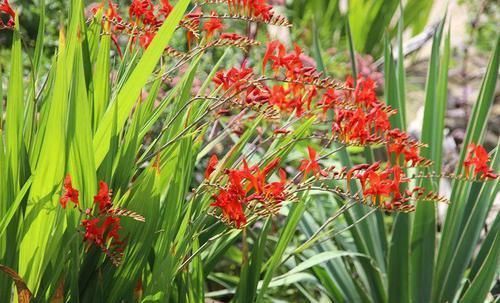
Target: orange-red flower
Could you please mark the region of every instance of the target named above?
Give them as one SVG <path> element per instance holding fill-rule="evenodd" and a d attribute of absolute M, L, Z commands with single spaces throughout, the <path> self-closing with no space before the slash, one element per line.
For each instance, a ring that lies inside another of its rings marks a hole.
<path fill-rule="evenodd" d="M 109 215 L 103 218 L 98 217 L 96 218 L 86 219 L 82 220 L 81 225 L 85 228 L 84 235 L 84 241 L 90 244 L 95 244 L 102 248 L 108 240 L 113 239 L 113 245 L 115 246 L 123 244 L 120 239 L 119 231 L 121 228 L 120 221 L 119 217 Z"/>
<path fill-rule="evenodd" d="M 303 174 L 305 178 L 309 173 L 312 173 L 315 177 L 319 177 L 320 175 L 324 177 L 328 176 L 328 173 L 326 171 L 322 170 L 318 162 L 317 158 L 317 154 L 316 150 L 309 146 L 307 147 L 308 151 L 309 159 L 306 159 L 302 160 L 299 169 Z"/>
<path fill-rule="evenodd" d="M 104 241 L 104 230 L 101 225 L 99 227 L 100 219 L 98 218 L 92 218 L 90 219 L 84 219 L 81 223 L 85 230 L 84 235 L 84 241 L 86 241 L 90 244 L 94 243 L 99 246 L 103 245 Z"/>
<path fill-rule="evenodd" d="M 284 61 L 283 61 L 286 54 L 286 49 L 284 45 L 278 40 L 273 40 L 267 44 L 267 48 L 263 58 L 262 69 L 263 74 L 265 72 L 265 68 L 268 62 L 271 61 L 272 63 L 272 68 L 276 73 L 277 71 L 281 65 L 284 65 Z"/>
<path fill-rule="evenodd" d="M 219 18 L 218 18 L 214 12 L 212 12 L 212 16 L 209 21 L 206 22 L 203 27 L 207 34 L 207 38 L 209 39 L 213 36 L 215 32 L 222 30 L 224 27 L 222 23 Z"/>
<path fill-rule="evenodd" d="M 499 176 L 494 173 L 492 169 L 489 168 L 488 163 L 490 160 L 489 156 L 487 152 L 481 145 L 477 145 L 472 143 L 467 146 L 467 154 L 464 163 L 465 171 L 467 176 L 469 176 L 471 167 L 474 167 L 473 174 L 474 177 L 480 176 L 483 178 L 488 178 L 495 179 Z"/>
<path fill-rule="evenodd" d="M 272 10 L 272 6 L 268 4 L 266 0 L 227 0 L 230 12 L 236 14 L 244 14 L 256 18 L 260 18 L 266 21 L 268 21 L 272 18 L 273 14 L 271 10 Z"/>
<path fill-rule="evenodd" d="M 214 196 L 215 201 L 211 205 L 211 206 L 220 208 L 225 219 L 235 224 L 238 228 L 245 224 L 246 224 L 247 220 L 243 210 L 243 202 L 242 197 L 239 186 L 235 183 L 230 183 L 229 188 L 220 190 L 218 194 Z"/>
<path fill-rule="evenodd" d="M 151 43 L 157 33 L 149 31 L 147 32 L 146 32 L 139 37 L 139 43 L 142 48 L 147 49 Z"/>
<path fill-rule="evenodd" d="M 262 19 L 267 21 L 271 19 L 272 15 L 272 6 L 268 4 L 266 0 L 255 0 L 251 1 L 248 1 L 252 15 L 255 17 L 261 17 Z"/>
<path fill-rule="evenodd" d="M 173 9 L 173 7 L 170 3 L 169 0 L 161 0 L 161 8 L 159 9 L 159 13 L 162 14 L 166 19 L 170 13 Z"/>
<path fill-rule="evenodd" d="M 65 177 L 63 187 L 63 193 L 60 199 L 60 203 L 63 208 L 66 208 L 67 202 L 70 201 L 74 203 L 76 208 L 79 204 L 79 191 L 74 188 L 73 189 L 71 177 L 69 174 Z"/>
<path fill-rule="evenodd" d="M 240 91 L 250 78 L 253 74 L 252 68 L 246 68 L 246 60 L 242 64 L 240 69 L 236 68 L 232 68 L 226 72 L 223 70 L 217 72 L 212 81 L 217 85 L 222 85 L 222 89 L 226 91 L 230 90 L 233 91 Z"/>
<path fill-rule="evenodd" d="M 245 213 L 245 208 L 247 204 L 253 201 L 257 202 L 265 207 L 279 204 L 286 199 L 286 195 L 285 191 L 286 185 L 286 174 L 284 170 L 279 170 L 280 180 L 275 182 L 267 182 L 268 175 L 279 165 L 279 158 L 273 160 L 263 168 L 261 170 L 257 165 L 249 166 L 244 158 L 242 168 L 238 169 L 225 170 L 229 180 L 227 185 L 221 188 L 216 195 L 213 196 L 214 202 L 210 205 L 220 209 L 225 220 L 232 223 L 238 228 L 247 223 L 247 219 Z M 275 210 L 274 207 L 269 209 Z"/>
<path fill-rule="evenodd" d="M 0 29 L 3 27 L 8 27 L 10 28 L 14 26 L 15 18 L 15 13 L 14 11 L 7 0 L 3 0 L 2 4 L 1 2 L 0 5 Z M 7 24 L 4 24 L 1 18 L 1 13 L 3 13 L 9 15 L 9 19 L 7 22 Z"/>
<path fill-rule="evenodd" d="M 129 15 L 130 19 L 134 19 L 143 23 L 144 25 L 157 26 L 162 23 L 156 18 L 155 12 L 155 7 L 151 1 L 152 0 L 133 0 L 129 8 Z"/>
<path fill-rule="evenodd" d="M 287 178 L 285 170 L 281 169 L 279 169 L 279 171 L 280 181 L 273 182 L 265 185 L 264 188 L 262 196 L 263 196 L 263 201 L 270 201 L 275 203 L 278 204 L 284 201 L 286 198 L 285 187 L 286 189 Z"/>
<path fill-rule="evenodd" d="M 425 159 L 419 155 L 419 148 L 416 141 L 412 140 L 407 133 L 403 132 L 398 129 L 393 129 L 388 131 L 387 136 L 388 143 L 387 144 L 387 150 L 389 154 L 395 153 L 396 159 L 396 163 L 400 164 L 400 157 L 404 155 L 404 163 L 409 164 L 412 166 L 416 166 L 425 161 Z"/>
<path fill-rule="evenodd" d="M 217 157 L 217 155 L 213 154 L 210 158 L 207 165 L 204 176 L 207 180 L 208 179 L 215 169 L 215 168 L 219 161 Z"/>
<path fill-rule="evenodd" d="M 109 189 L 108 185 L 104 181 L 100 181 L 99 184 L 99 189 L 98 193 L 94 198 L 94 202 L 98 204 L 99 210 L 100 212 L 104 212 L 110 208 L 112 204 L 111 201 L 111 195 L 110 197 L 111 192 Z"/>
<path fill-rule="evenodd" d="M 335 90 L 332 88 L 326 91 L 322 98 L 318 103 L 318 106 L 323 109 L 323 113 L 327 112 L 329 109 L 333 109 L 338 102 L 339 101 L 339 97 Z"/>

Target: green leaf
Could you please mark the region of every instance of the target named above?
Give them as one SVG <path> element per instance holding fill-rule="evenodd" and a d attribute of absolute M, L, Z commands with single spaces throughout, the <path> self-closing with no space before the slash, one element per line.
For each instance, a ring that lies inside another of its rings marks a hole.
<path fill-rule="evenodd" d="M 500 233 L 498 229 L 495 232 L 495 239 L 493 244 L 477 275 L 472 282 L 470 286 L 464 295 L 460 302 L 469 303 L 480 302 L 484 301 L 491 288 L 493 282 L 497 273 L 498 266 L 500 265 L 500 254 L 498 253 L 500 250 Z"/>
<path fill-rule="evenodd" d="M 0 236 L 1 238 L 4 234 L 4 233 L 15 214 L 18 210 L 21 204 L 31 185 L 31 178 L 29 178 L 24 184 L 17 196 L 7 211 L 2 217 L 1 221 L 0 222 Z"/>
<path fill-rule="evenodd" d="M 286 249 L 288 244 L 291 240 L 294 234 L 301 217 L 306 208 L 308 200 L 307 198 L 302 198 L 298 202 L 293 204 L 288 215 L 286 222 L 281 233 L 277 244 L 274 250 L 270 260 L 267 267 L 262 284 L 257 297 L 256 302 L 262 302 L 268 287 L 270 287 L 270 283 L 275 272 L 278 266 L 281 262 L 281 259 Z"/>
<path fill-rule="evenodd" d="M 13 38 L 11 54 L 11 70 L 7 95 L 6 118 L 5 125 L 6 143 L 5 141 L 7 164 L 7 170 L 9 177 L 9 184 L 7 189 L 11 192 L 10 198 L 13 198 L 20 187 L 21 161 L 21 157 L 23 153 L 24 146 L 23 137 L 23 126 L 24 122 L 23 115 L 24 102 L 23 73 L 23 64 L 21 44 L 21 35 L 19 31 L 19 21 L 16 15 L 16 27 L 13 32 Z"/>
<path fill-rule="evenodd" d="M 110 47 L 111 39 L 110 35 L 103 35 L 100 42 L 97 56 L 97 60 L 94 67 L 93 84 L 94 93 L 93 96 L 93 130 L 95 131 L 101 120 L 109 101 L 110 93 L 110 84 L 109 86 L 110 78 Z"/>
<path fill-rule="evenodd" d="M 449 31 L 445 40 L 444 49 L 440 63 L 440 45 L 445 20 L 443 18 L 434 37 L 427 77 L 425 107 L 421 141 L 429 146 L 421 150 L 421 155 L 434 162 L 430 169 L 438 175 L 441 171 L 442 153 L 445 113 L 447 102 L 447 90 L 448 68 L 450 53 L 450 38 Z M 433 285 L 433 275 L 436 237 L 436 207 L 433 201 L 417 201 L 412 237 L 412 291 L 413 299 L 417 302 L 425 302 L 430 300 L 431 292 Z M 419 185 L 435 192 L 439 192 L 439 180 L 424 179 Z"/>

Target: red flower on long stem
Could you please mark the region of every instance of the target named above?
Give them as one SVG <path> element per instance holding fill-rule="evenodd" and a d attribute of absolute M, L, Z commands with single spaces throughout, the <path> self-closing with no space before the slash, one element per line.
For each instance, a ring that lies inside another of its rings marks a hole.
<path fill-rule="evenodd" d="M 470 169 L 474 166 L 473 174 L 471 174 L 475 177 L 480 176 L 483 178 L 487 178 L 494 179 L 498 178 L 498 175 L 494 173 L 492 169 L 489 168 L 488 163 L 490 160 L 489 156 L 487 152 L 481 145 L 477 145 L 472 143 L 467 146 L 467 154 L 465 159 L 464 164 L 466 175 L 468 177 L 470 173 Z"/>
<path fill-rule="evenodd" d="M 309 146 L 307 147 L 308 151 L 309 159 L 306 159 L 302 160 L 299 169 L 303 174 L 304 178 L 310 173 L 312 173 L 317 179 L 320 175 L 324 177 L 328 176 L 328 173 L 326 171 L 322 170 L 318 162 L 317 158 L 317 154 L 316 150 Z"/>
<path fill-rule="evenodd" d="M 63 187 L 63 193 L 60 199 L 60 203 L 63 208 L 66 208 L 67 202 L 70 201 L 74 203 L 76 208 L 79 204 L 79 191 L 74 188 L 73 189 L 71 177 L 69 174 L 65 177 Z"/>

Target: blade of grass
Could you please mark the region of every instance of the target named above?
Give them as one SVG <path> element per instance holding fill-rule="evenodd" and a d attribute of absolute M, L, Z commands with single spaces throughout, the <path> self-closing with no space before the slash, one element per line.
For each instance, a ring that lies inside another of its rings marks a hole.
<path fill-rule="evenodd" d="M 286 249 L 294 234 L 301 217 L 307 206 L 308 198 L 301 198 L 298 203 L 294 203 L 290 210 L 285 224 L 279 238 L 268 265 L 259 291 L 257 297 L 256 302 L 262 302 L 268 287 L 277 268 Z"/>
<path fill-rule="evenodd" d="M 411 224 L 409 214 L 399 213 L 395 215 L 392 231 L 391 243 L 388 256 L 389 260 L 388 269 L 388 285 L 392 286 L 388 288 L 389 298 L 389 302 L 410 302 L 410 266 L 409 262 L 410 248 L 410 232 Z M 406 115 L 404 103 L 406 94 L 404 83 L 405 76 L 404 65 L 404 57 L 399 57 L 397 62 L 394 61 L 388 34 L 386 34 L 384 56 L 385 85 L 387 104 L 398 110 L 398 114 L 390 117 L 392 126 L 403 130 L 406 130 Z M 398 25 L 398 49 L 401 54 L 402 47 L 402 31 L 404 24 L 404 20 L 401 15 Z"/>
<path fill-rule="evenodd" d="M 461 302 L 468 303 L 481 302 L 485 300 L 491 288 L 493 282 L 497 274 L 497 270 L 500 263 L 500 254 L 498 253 L 500 250 L 500 232 L 497 230 L 495 231 L 496 236 L 493 244 L 487 255 L 487 256 L 479 271 L 461 300 Z"/>

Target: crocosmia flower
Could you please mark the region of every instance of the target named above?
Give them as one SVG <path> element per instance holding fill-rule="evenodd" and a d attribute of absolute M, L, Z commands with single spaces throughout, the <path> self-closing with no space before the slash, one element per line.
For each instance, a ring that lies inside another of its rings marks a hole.
<path fill-rule="evenodd" d="M 218 159 L 216 155 L 214 153 L 209 160 L 207 167 L 205 171 L 204 177 L 207 179 L 208 179 L 215 169 L 215 168 L 218 163 Z"/>
<path fill-rule="evenodd" d="M 99 210 L 101 212 L 103 212 L 107 210 L 111 205 L 111 200 L 110 191 L 108 185 L 104 181 L 100 181 L 99 184 L 99 190 L 98 194 L 94 197 L 94 202 L 98 204 Z"/>
<path fill-rule="evenodd" d="M 69 174 L 65 177 L 63 187 L 63 193 L 60 199 L 60 203 L 63 208 L 66 208 L 66 206 L 69 200 L 75 204 L 75 207 L 79 205 L 79 191 L 74 188 L 73 189 L 71 177 Z"/>
<path fill-rule="evenodd" d="M 0 2 L 0 29 L 3 27 L 8 27 L 10 28 L 14 26 L 15 14 L 14 10 L 13 10 L 8 1 L 9 0 L 4 0 Z M 2 17 L 2 13 L 3 14 L 9 15 L 9 19 L 7 22 L 7 24 L 4 24 L 1 18 Z"/>
<path fill-rule="evenodd" d="M 304 176 L 307 176 L 307 174 L 312 173 L 315 177 L 319 177 L 320 175 L 324 177 L 328 176 L 328 173 L 326 171 L 322 170 L 318 162 L 317 158 L 317 154 L 316 150 L 309 146 L 307 147 L 308 151 L 309 159 L 306 159 L 302 160 L 300 165 L 299 170 L 303 172 Z"/>
<path fill-rule="evenodd" d="M 208 38 L 212 37 L 215 33 L 215 32 L 219 31 L 225 27 L 223 25 L 219 18 L 216 17 L 215 13 L 212 13 L 212 16 L 209 21 L 208 21 L 203 25 L 203 29 L 206 31 L 207 35 Z"/>
<path fill-rule="evenodd" d="M 476 177 L 480 176 L 483 178 L 488 178 L 495 179 L 499 176 L 494 173 L 492 169 L 489 168 L 488 163 L 490 160 L 489 156 L 487 152 L 481 145 L 477 145 L 472 143 L 467 146 L 467 154 L 464 163 L 465 170 L 466 172 L 466 176 L 469 176 L 471 168 L 474 167 L 472 175 Z"/>

